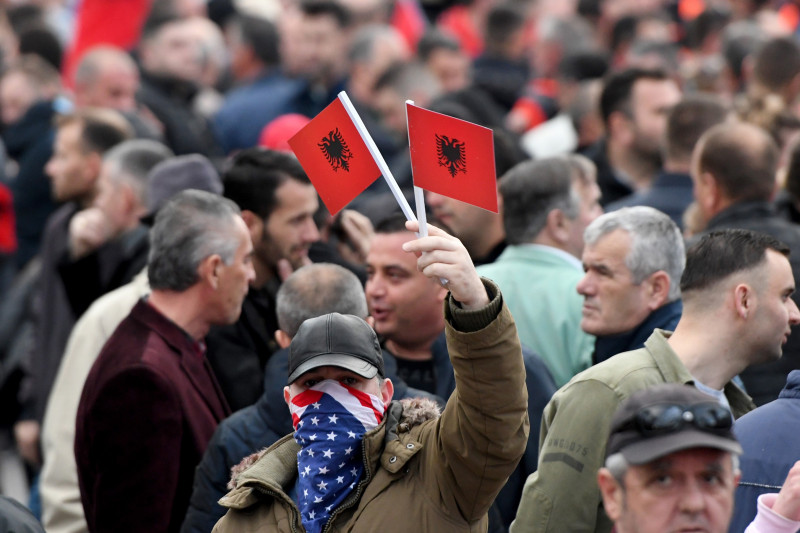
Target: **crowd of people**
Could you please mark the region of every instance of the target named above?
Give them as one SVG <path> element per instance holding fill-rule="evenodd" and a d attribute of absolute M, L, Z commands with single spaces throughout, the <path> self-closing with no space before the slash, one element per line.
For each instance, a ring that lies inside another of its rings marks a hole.
<path fill-rule="evenodd" d="M 57 533 L 376 530 L 638 533 L 672 531 L 779 533 L 800 531 L 800 453 L 790 444 L 800 427 L 800 297 L 794 289 L 800 271 L 800 6 L 793 0 L 117 0 L 0 1 L 0 529 Z M 342 92 L 346 91 L 405 196 L 414 201 L 405 102 L 488 127 L 494 138 L 498 214 L 426 190 L 428 236 L 404 216 L 384 181 L 379 179 L 336 215 L 329 214 L 288 141 Z"/>

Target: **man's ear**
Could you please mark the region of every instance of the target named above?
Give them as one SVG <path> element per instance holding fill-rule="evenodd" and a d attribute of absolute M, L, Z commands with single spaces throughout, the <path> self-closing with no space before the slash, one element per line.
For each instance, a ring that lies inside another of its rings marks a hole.
<path fill-rule="evenodd" d="M 287 407 L 290 407 L 291 398 L 289 390 L 289 386 L 285 386 L 283 390 L 283 393 L 284 399 L 287 405 Z"/>
<path fill-rule="evenodd" d="M 747 284 L 743 283 L 738 285 L 734 289 L 734 306 L 737 317 L 738 316 L 743 320 L 747 320 L 754 312 L 757 301 L 756 292 Z"/>
<path fill-rule="evenodd" d="M 659 270 L 649 276 L 647 280 L 648 286 L 648 310 L 653 311 L 661 307 L 667 302 L 671 284 L 669 276 L 665 271 Z"/>
<path fill-rule="evenodd" d="M 291 344 L 291 339 L 287 333 L 280 329 L 275 331 L 274 337 L 278 345 L 282 348 L 286 348 Z"/>
<path fill-rule="evenodd" d="M 601 492 L 604 508 L 606 513 L 611 520 L 615 522 L 620 518 L 624 505 L 623 499 L 624 497 L 624 492 L 622 488 L 607 468 L 603 467 L 598 471 L 597 480 Z"/>
<path fill-rule="evenodd" d="M 199 279 L 209 284 L 212 289 L 216 290 L 219 285 L 219 269 L 223 263 L 220 255 L 216 254 L 212 254 L 201 261 L 200 265 L 198 267 L 198 275 Z"/>
<path fill-rule="evenodd" d="M 93 151 L 89 151 L 86 160 L 86 165 L 85 169 L 91 176 L 95 176 L 95 186 L 97 186 L 99 179 L 100 173 L 102 166 L 102 156 L 97 152 Z"/>
<path fill-rule="evenodd" d="M 249 210 L 242 210 L 241 215 L 248 229 L 251 239 L 251 241 L 255 243 L 260 241 L 262 237 L 264 222 L 262 218 Z"/>
<path fill-rule="evenodd" d="M 623 111 L 614 111 L 609 116 L 607 126 L 607 135 L 612 138 L 617 142 L 626 146 L 632 143 L 633 139 L 633 131 L 631 125 L 631 120 Z"/>
<path fill-rule="evenodd" d="M 552 209 L 547 215 L 546 220 L 545 231 L 548 233 L 551 240 L 559 244 L 564 243 L 569 239 L 569 227 L 568 220 L 564 212 L 560 209 Z"/>
<path fill-rule="evenodd" d="M 381 398 L 383 402 L 385 407 L 387 408 L 393 397 L 394 389 L 392 381 L 388 378 L 385 378 L 381 384 L 380 388 L 381 394 Z"/>
<path fill-rule="evenodd" d="M 699 177 L 702 188 L 702 192 L 701 197 L 695 199 L 701 205 L 703 212 L 708 213 L 712 216 L 720 210 L 719 206 L 723 199 L 722 190 L 717 181 L 711 173 L 707 172 L 702 172 Z"/>

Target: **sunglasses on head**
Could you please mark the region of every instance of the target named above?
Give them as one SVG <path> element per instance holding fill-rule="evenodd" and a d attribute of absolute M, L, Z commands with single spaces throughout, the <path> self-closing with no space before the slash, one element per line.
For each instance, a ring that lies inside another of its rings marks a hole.
<path fill-rule="evenodd" d="M 687 406 L 678 404 L 659 404 L 642 408 L 636 414 L 628 429 L 635 429 L 644 435 L 670 433 L 678 431 L 689 425 L 702 430 L 729 430 L 732 426 L 732 417 L 730 411 L 718 403 L 709 402 Z"/>

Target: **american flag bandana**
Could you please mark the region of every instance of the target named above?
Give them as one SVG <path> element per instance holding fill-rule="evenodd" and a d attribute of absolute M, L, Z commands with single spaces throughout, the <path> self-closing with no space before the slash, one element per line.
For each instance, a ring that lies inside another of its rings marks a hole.
<path fill-rule="evenodd" d="M 380 424 L 385 408 L 379 398 L 332 380 L 325 380 L 292 398 L 290 408 L 295 429 L 294 439 L 303 447 L 298 454 L 298 505 L 304 527 L 310 533 L 320 532 L 327 523 L 332 512 L 349 496 L 363 476 L 362 441 L 364 434 Z"/>

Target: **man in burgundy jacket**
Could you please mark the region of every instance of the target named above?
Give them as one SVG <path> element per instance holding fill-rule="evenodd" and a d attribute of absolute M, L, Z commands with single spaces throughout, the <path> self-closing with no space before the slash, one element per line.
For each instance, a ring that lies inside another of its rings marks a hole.
<path fill-rule="evenodd" d="M 107 342 L 87 378 L 77 414 L 75 450 L 82 501 L 90 531 L 139 532 L 178 532 L 188 506 L 194 471 L 217 424 L 231 412 L 205 358 L 203 338 L 212 324 L 228 324 L 237 320 L 250 282 L 254 279 L 251 238 L 236 206 L 231 201 L 198 190 L 180 193 L 158 213 L 152 232 L 148 273 L 152 293 L 136 305 Z"/>

